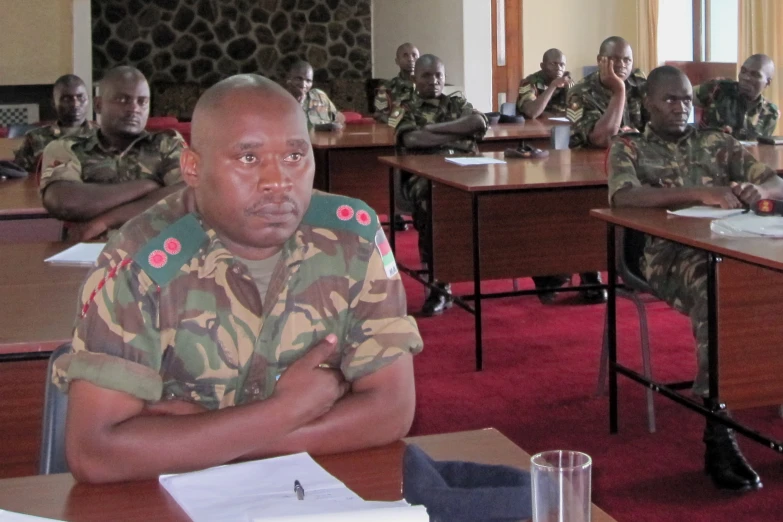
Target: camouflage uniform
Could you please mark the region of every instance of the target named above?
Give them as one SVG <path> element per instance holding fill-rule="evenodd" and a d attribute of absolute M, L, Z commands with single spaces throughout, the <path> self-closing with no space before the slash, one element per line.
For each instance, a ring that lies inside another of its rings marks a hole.
<path fill-rule="evenodd" d="M 307 117 L 309 127 L 316 125 L 334 122 L 339 111 L 324 91 L 313 87 L 307 94 L 301 103 L 303 109 Z"/>
<path fill-rule="evenodd" d="M 15 151 L 15 163 L 29 172 L 37 172 L 44 148 L 51 142 L 66 136 L 84 136 L 89 135 L 92 130 L 98 128 L 97 122 L 89 121 L 85 121 L 81 126 L 73 128 L 62 128 L 58 123 L 54 123 L 33 129 L 26 133 L 21 147 Z"/>
<path fill-rule="evenodd" d="M 712 80 L 698 86 L 694 90 L 694 100 L 696 105 L 703 108 L 703 112 L 699 127 L 720 129 L 729 128 L 729 133 L 738 140 L 754 140 L 761 136 L 768 137 L 774 133 L 780 113 L 778 107 L 773 103 L 761 96 L 756 100 L 748 103 L 739 91 L 739 82 L 730 80 Z"/>
<path fill-rule="evenodd" d="M 40 187 L 42 194 L 51 183 L 58 181 L 67 181 L 89 183 L 120 183 L 142 179 L 154 179 L 163 186 L 170 186 L 181 181 L 179 160 L 181 151 L 186 145 L 181 135 L 172 129 L 154 133 L 144 132 L 123 151 L 118 153 L 105 147 L 99 138 L 99 131 L 95 130 L 84 136 L 72 136 L 52 142 L 44 151 Z"/>
<path fill-rule="evenodd" d="M 690 127 L 685 135 L 676 142 L 669 142 L 660 137 L 648 126 L 644 133 L 630 133 L 621 135 L 612 145 L 609 156 L 609 192 L 610 204 L 615 193 L 623 188 L 646 186 L 666 188 L 676 187 L 727 186 L 732 182 L 749 182 L 761 184 L 777 174 L 767 166 L 758 162 L 737 140 L 719 131 L 698 131 Z M 697 344 L 698 373 L 694 385 L 694 392 L 705 396 L 708 391 L 707 257 L 707 253 L 659 238 L 648 237 L 640 264 L 642 272 L 656 295 L 680 312 L 690 317 Z"/>
<path fill-rule="evenodd" d="M 66 392 L 70 381 L 80 378 L 101 387 L 125 392 L 148 402 L 175 399 L 193 402 L 212 410 L 269 398 L 281 373 L 331 332 L 339 338 L 338 352 L 330 363 L 339 368 L 348 381 L 354 381 L 395 361 L 403 352 L 418 353 L 423 346 L 415 321 L 406 314 L 406 296 L 394 260 L 374 212 L 363 202 L 340 196 L 315 192 L 301 225 L 284 245 L 265 297 L 261 295 L 246 266 L 228 250 L 213 230 L 205 225 L 195 211 L 193 192 L 184 188 L 126 224 L 106 246 L 82 287 L 71 352 L 56 361 L 52 380 Z"/>
<path fill-rule="evenodd" d="M 584 78 L 569 90 L 567 99 L 568 107 L 566 113 L 567 118 L 572 122 L 572 133 L 570 143 L 570 148 L 590 147 L 589 136 L 598 121 L 605 114 L 612 95 L 611 91 L 601 84 L 599 70 Z M 630 127 L 642 132 L 648 121 L 648 115 L 642 104 L 643 95 L 646 84 L 646 76 L 637 68 L 626 80 L 626 102 L 621 127 Z"/>
<path fill-rule="evenodd" d="M 374 102 L 375 114 L 375 120 L 386 123 L 393 107 L 400 104 L 405 100 L 413 96 L 415 90 L 415 86 L 409 76 L 402 73 L 390 80 L 385 82 L 378 88 Z"/>
<path fill-rule="evenodd" d="M 546 80 L 546 76 L 543 71 L 539 71 L 525 78 L 520 84 L 518 98 L 516 103 L 517 113 L 521 114 L 525 103 L 536 100 L 549 86 Z M 546 106 L 545 111 L 552 113 L 565 113 L 568 106 L 566 102 L 569 89 L 566 87 L 556 89 Z"/>
<path fill-rule="evenodd" d="M 488 121 L 485 115 L 475 109 L 459 92 L 449 95 L 441 94 L 439 98 L 425 99 L 416 95 L 403 102 L 392 110 L 387 124 L 395 128 L 397 146 L 402 154 L 478 155 L 477 141 L 484 137 Z M 406 133 L 421 129 L 428 124 L 453 121 L 473 114 L 479 114 L 485 120 L 485 129 L 471 136 L 457 138 L 453 141 L 435 148 L 425 149 L 405 149 L 402 138 Z M 414 175 L 402 180 L 403 185 L 402 190 L 405 196 L 413 205 L 413 220 L 415 229 L 419 232 L 419 250 L 422 262 L 429 260 L 430 233 L 428 220 L 429 212 L 428 208 L 429 182 L 425 179 Z"/>

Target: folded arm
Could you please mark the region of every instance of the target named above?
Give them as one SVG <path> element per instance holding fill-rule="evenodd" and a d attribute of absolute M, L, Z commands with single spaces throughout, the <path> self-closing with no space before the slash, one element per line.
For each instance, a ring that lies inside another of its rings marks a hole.
<path fill-rule="evenodd" d="M 146 179 L 116 184 L 85 183 L 73 181 L 55 181 L 45 188 L 43 194 L 43 205 L 50 213 L 59 219 L 67 221 L 87 221 L 117 207 L 144 197 L 160 189 L 160 184 L 154 180 Z"/>
<path fill-rule="evenodd" d="M 589 134 L 589 141 L 592 146 L 600 148 L 608 148 L 611 142 L 611 138 L 618 134 L 622 123 L 626 100 L 625 99 L 625 90 L 614 93 L 611 97 L 605 112 L 598 120 Z"/>

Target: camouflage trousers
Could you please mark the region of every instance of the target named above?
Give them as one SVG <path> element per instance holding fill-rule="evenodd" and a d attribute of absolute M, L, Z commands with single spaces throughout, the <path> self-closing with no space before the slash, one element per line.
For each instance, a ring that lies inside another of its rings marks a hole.
<path fill-rule="evenodd" d="M 406 199 L 411 202 L 413 208 L 412 215 L 414 227 L 418 233 L 418 246 L 421 263 L 428 263 L 430 256 L 431 234 L 429 216 L 429 204 L 430 184 L 427 179 L 416 176 L 412 176 L 402 180 L 402 190 Z"/>
<path fill-rule="evenodd" d="M 693 393 L 706 398 L 709 390 L 708 317 L 707 288 L 708 258 L 705 252 L 670 243 L 667 247 L 673 249 L 674 260 L 668 267 L 656 263 L 647 255 L 642 261 L 642 270 L 651 288 L 656 295 L 678 311 L 688 316 L 691 321 L 693 333 L 696 340 L 697 374 L 694 381 Z"/>

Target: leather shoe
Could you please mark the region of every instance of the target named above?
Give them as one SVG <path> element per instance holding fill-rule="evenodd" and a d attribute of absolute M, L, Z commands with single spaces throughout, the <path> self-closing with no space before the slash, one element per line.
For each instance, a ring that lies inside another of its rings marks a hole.
<path fill-rule="evenodd" d="M 562 287 L 570 280 L 570 276 L 560 275 L 556 275 L 554 276 L 535 276 L 533 279 L 536 290 L 544 290 L 536 295 L 540 302 L 545 305 L 551 304 L 555 302 L 558 293 L 554 290 L 548 290 Z"/>
<path fill-rule="evenodd" d="M 442 314 L 447 309 L 453 307 L 453 301 L 451 297 L 450 288 L 450 284 L 437 283 L 438 287 L 445 291 L 445 293 L 436 291 L 430 289 L 419 316 L 425 317 L 429 317 Z"/>
<path fill-rule="evenodd" d="M 401 232 L 404 231 L 408 230 L 408 226 L 403 217 L 397 214 L 395 214 L 393 222 L 395 231 Z"/>
<path fill-rule="evenodd" d="M 717 488 L 735 491 L 747 491 L 761 488 L 762 484 L 759 476 L 747 461 L 738 446 L 733 430 L 723 425 L 708 420 L 703 439 L 705 443 L 705 473 L 710 477 Z"/>
<path fill-rule="evenodd" d="M 597 304 L 607 302 L 607 293 L 606 289 L 594 288 L 587 288 L 579 291 L 582 300 L 586 303 L 591 304 Z M 595 273 L 584 273 L 580 274 L 580 279 L 581 285 L 592 284 L 603 284 L 600 273 Z"/>

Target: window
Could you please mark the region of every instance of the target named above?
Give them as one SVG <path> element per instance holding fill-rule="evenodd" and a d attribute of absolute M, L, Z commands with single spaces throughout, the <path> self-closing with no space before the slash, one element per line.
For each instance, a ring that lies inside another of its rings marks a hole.
<path fill-rule="evenodd" d="M 659 0 L 658 43 L 658 55 L 659 63 L 670 61 L 700 61 L 736 63 L 738 59 L 738 38 L 739 0 Z M 698 32 L 694 38 L 694 31 Z"/>

